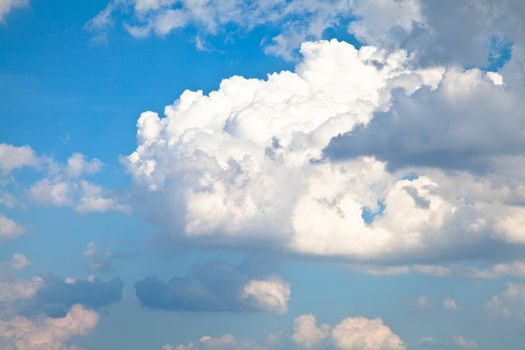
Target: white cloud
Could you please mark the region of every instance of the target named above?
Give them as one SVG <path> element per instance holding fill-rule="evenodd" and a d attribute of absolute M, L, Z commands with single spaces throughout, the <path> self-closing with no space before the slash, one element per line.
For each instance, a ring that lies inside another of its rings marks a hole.
<path fill-rule="evenodd" d="M 0 320 L 0 338 L 6 341 L 17 350 L 61 350 L 72 349 L 67 344 L 68 340 L 73 336 L 84 335 L 97 325 L 99 316 L 96 312 L 86 309 L 79 305 L 73 305 L 65 317 L 59 318 L 44 318 L 34 321 L 18 316 L 12 320 L 6 321 Z"/>
<path fill-rule="evenodd" d="M 14 253 L 10 262 L 10 264 L 13 268 L 17 270 L 21 270 L 28 266 L 30 263 L 29 259 L 23 254 L 15 253 Z"/>
<path fill-rule="evenodd" d="M 484 279 L 493 279 L 498 278 L 502 276 L 510 276 L 525 277 L 525 262 L 521 261 L 515 261 L 507 263 L 499 263 L 485 269 L 465 269 L 464 272 L 467 276 Z"/>
<path fill-rule="evenodd" d="M 460 309 L 456 302 L 453 298 L 449 296 L 443 302 L 443 307 L 447 310 L 452 311 L 456 311 Z"/>
<path fill-rule="evenodd" d="M 386 326 L 380 318 L 373 319 L 369 319 L 359 316 L 354 318 L 350 317 L 343 320 L 331 330 L 332 338 L 335 345 L 338 349 L 345 350 L 401 350 L 406 348 L 403 341 Z"/>
<path fill-rule="evenodd" d="M 0 238 L 8 239 L 12 239 L 17 237 L 24 233 L 24 228 L 18 224 L 14 221 L 0 214 Z"/>
<path fill-rule="evenodd" d="M 428 297 L 424 295 L 422 295 L 418 297 L 415 302 L 415 305 L 420 308 L 428 308 L 432 305 L 431 304 Z"/>
<path fill-rule="evenodd" d="M 450 270 L 439 265 L 427 265 L 430 259 L 463 257 L 466 251 L 475 258 L 477 248 L 493 242 L 500 246 L 522 243 L 521 204 L 525 199 L 523 179 L 525 156 L 519 155 L 525 145 L 520 135 L 521 115 L 514 112 L 522 103 L 517 90 L 496 85 L 478 70 L 436 68 L 414 71 L 403 52 L 387 53 L 372 47 L 354 48 L 348 44 L 333 40 L 302 44 L 304 59 L 293 72 L 272 73 L 267 80 L 247 79 L 236 76 L 222 82 L 219 89 L 204 97 L 201 91 L 185 91 L 174 104 L 166 107 L 164 119 L 153 112 L 143 112 L 137 123 L 138 148 L 125 160 L 133 177 L 136 193 L 145 208 L 156 208 L 147 215 L 171 237 L 195 244 L 241 246 L 264 242 L 267 247 L 306 255 L 333 256 L 356 261 L 389 261 L 412 258 L 413 266 L 389 268 L 391 273 L 415 272 L 439 276 L 447 276 Z M 365 209 L 378 213 L 370 223 L 362 215 Z M 490 117 L 500 113 L 509 119 L 503 123 Z M 419 175 L 413 178 L 403 178 L 412 171 Z M 340 156 L 335 163 L 331 156 L 340 151 Z M 492 169 L 489 173 L 479 171 L 479 167 Z M 482 107 L 466 113 L 480 102 Z M 451 156 L 458 153 L 467 155 L 463 158 Z M 461 169 L 451 174 L 450 169 Z"/>
<path fill-rule="evenodd" d="M 36 166 L 38 163 L 38 159 L 34 152 L 30 146 L 22 146 L 18 147 L 3 143 L 0 143 L 0 174 L 8 174 L 12 171 L 22 167 L 31 166 Z M 8 2 L 2 1 L 4 2 L 0 2 L 0 23 L 2 18 L 2 9 L 3 3 L 9 4 L 11 2 L 7 1 Z M 12 2 L 16 4 L 16 1 Z"/>
<path fill-rule="evenodd" d="M 21 8 L 25 7 L 29 5 L 29 1 L 27 0 L 0 0 L 0 24 L 4 22 L 5 21 L 5 17 L 13 10 L 17 8 Z M 0 160 L 1 158 L 1 150 L 0 152 Z M 1 161 L 0 163 L 0 171 L 1 169 Z"/>
<path fill-rule="evenodd" d="M 433 86 L 436 82 L 425 72 L 414 71 L 404 68 L 405 57 L 401 52 L 389 56 L 374 48 L 368 47 L 357 50 L 344 42 L 331 41 L 303 44 L 305 59 L 296 69 L 296 73 L 286 72 L 270 75 L 266 81 L 233 77 L 222 82 L 220 89 L 204 97 L 201 92 L 185 91 L 173 105 L 166 107 L 166 117 L 161 119 L 153 112 L 143 112 L 137 123 L 138 148 L 127 159 L 127 166 L 143 201 L 156 203 L 155 221 L 175 237 L 180 236 L 192 241 L 220 242 L 228 238 L 228 244 L 246 244 L 256 238 L 304 254 L 343 256 L 347 258 L 386 257 L 425 248 L 427 239 L 438 236 L 431 232 L 439 231 L 454 213 L 457 205 L 440 195 L 440 185 L 428 177 L 422 176 L 414 180 L 405 180 L 387 171 L 385 164 L 372 158 L 360 158 L 335 164 L 319 160 L 331 138 L 360 124 L 367 125 L 374 111 L 388 109 L 391 88 L 402 87 L 409 94 L 426 82 Z M 378 198 L 384 198 L 386 206 L 385 212 L 370 225 L 361 216 L 364 207 L 375 208 Z"/>
<path fill-rule="evenodd" d="M 378 276 L 385 276 L 406 275 L 412 273 L 416 273 L 440 278 L 444 277 L 448 277 L 451 273 L 450 268 L 444 266 L 438 265 L 424 265 L 420 264 L 412 265 L 395 265 L 389 266 L 356 264 L 352 264 L 348 266 L 354 270 L 366 273 L 366 274 Z"/>
<path fill-rule="evenodd" d="M 174 350 L 201 350 L 214 349 L 218 350 L 237 349 L 249 349 L 245 347 L 241 347 L 236 338 L 233 335 L 227 334 L 219 337 L 215 337 L 205 336 L 201 337 L 199 341 L 195 343 L 181 344 L 175 347 Z M 168 347 L 167 348 L 165 344 L 166 349 L 173 349 L 173 347 Z"/>
<path fill-rule="evenodd" d="M 28 299 L 34 296 L 37 291 L 42 285 L 44 281 L 41 277 L 36 277 L 36 276 L 29 280 L 25 280 L 13 278 L 10 274 L 0 271 L 0 303 L 12 303 L 21 300 Z"/>
<path fill-rule="evenodd" d="M 330 326 L 326 324 L 317 325 L 316 317 L 312 314 L 306 314 L 297 317 L 294 321 L 294 327 L 292 337 L 293 342 L 299 346 L 303 348 L 310 349 L 315 348 L 330 335 Z"/>
<path fill-rule="evenodd" d="M 306 0 L 245 2 L 240 0 L 216 1 L 170 1 L 111 0 L 100 13 L 87 24 L 87 28 L 94 31 L 97 38 L 104 37 L 106 31 L 117 23 L 127 29 L 132 36 L 142 38 L 152 35 L 162 36 L 187 27 L 194 29 L 198 38 L 228 32 L 228 39 L 236 34 L 229 29 L 232 25 L 247 31 L 259 26 L 264 26 L 277 33 L 273 38 L 263 37 L 264 51 L 287 59 L 295 58 L 295 52 L 303 41 L 325 38 L 327 30 L 347 26 L 348 32 L 358 38 L 362 43 L 392 49 L 402 48 L 410 52 L 414 62 L 419 65 L 448 64 L 483 67 L 498 60 L 500 56 L 499 48 L 509 41 L 515 46 L 525 43 L 523 20 L 524 10 L 520 0 L 511 0 L 502 2 L 486 1 L 444 1 L 438 2 L 415 0 L 335 0 L 322 2 Z"/>
<path fill-rule="evenodd" d="M 66 206 L 71 207 L 79 213 L 115 211 L 130 213 L 130 207 L 121 203 L 110 195 L 111 194 L 101 186 L 85 180 L 85 176 L 93 175 L 101 170 L 103 164 L 97 159 L 87 160 L 83 154 L 75 153 L 68 158 L 64 166 L 55 163 L 51 159 L 49 169 L 49 175 L 33 184 L 29 189 L 29 196 L 35 203 L 56 206 Z"/>
<path fill-rule="evenodd" d="M 243 288 L 242 294 L 243 298 L 253 301 L 257 308 L 270 312 L 281 314 L 287 313 L 288 307 L 288 300 L 289 302 L 291 292 L 289 283 L 279 280 L 250 280 Z"/>
<path fill-rule="evenodd" d="M 331 330 L 329 325 L 325 324 L 317 325 L 316 318 L 314 314 L 305 314 L 295 317 L 293 331 L 289 337 L 277 334 L 271 334 L 263 341 L 258 342 L 248 339 L 239 339 L 230 334 L 217 337 L 204 336 L 197 341 L 175 346 L 168 344 L 163 345 L 162 350 L 205 350 L 212 349 L 221 350 L 254 350 L 287 349 L 297 347 L 303 349 L 323 349 L 327 347 L 343 350 L 406 350 L 403 342 L 380 318 L 370 319 L 361 316 L 345 318 Z"/>
<path fill-rule="evenodd" d="M 489 311 L 495 314 L 507 317 L 515 317 L 525 322 L 525 285 L 512 283 L 506 283 L 506 289 L 501 294 L 494 296 L 485 304 L 485 308 Z"/>
<path fill-rule="evenodd" d="M 143 38 L 152 35 L 164 36 L 178 29 L 189 27 L 196 28 L 198 38 L 208 35 L 216 35 L 224 31 L 226 26 L 233 24 L 247 31 L 261 25 L 268 25 L 281 28 L 281 33 L 270 39 L 265 48 L 266 52 L 288 59 L 293 59 L 296 50 L 304 40 L 320 39 L 326 30 L 335 27 L 340 24 L 342 19 L 351 17 L 352 2 L 345 0 L 339 0 L 322 3 L 306 0 L 286 1 L 262 1 L 250 3 L 240 0 L 218 1 L 170 1 L 113 0 L 94 18 L 87 24 L 87 28 L 93 31 L 99 36 L 104 36 L 106 30 L 113 25 L 116 18 L 124 18 L 123 26 L 131 35 L 137 38 Z"/>
<path fill-rule="evenodd" d="M 86 160 L 85 156 L 79 153 L 75 153 L 68 158 L 66 167 L 64 172 L 69 176 L 74 177 L 78 177 L 85 174 L 89 175 L 96 173 L 102 169 L 102 163 L 97 159 Z"/>
<path fill-rule="evenodd" d="M 402 0 L 398 1 L 384 0 L 357 0 L 353 13 L 360 19 L 351 23 L 348 28 L 350 32 L 354 33 L 359 40 L 370 43 L 387 45 L 394 40 L 394 32 L 403 31 L 408 34 L 416 24 L 421 25 L 425 20 L 421 11 L 420 1 L 414 0 Z"/>
<path fill-rule="evenodd" d="M 478 347 L 476 341 L 469 339 L 467 339 L 460 335 L 452 336 L 452 340 L 455 345 L 460 348 L 465 349 L 475 349 Z"/>

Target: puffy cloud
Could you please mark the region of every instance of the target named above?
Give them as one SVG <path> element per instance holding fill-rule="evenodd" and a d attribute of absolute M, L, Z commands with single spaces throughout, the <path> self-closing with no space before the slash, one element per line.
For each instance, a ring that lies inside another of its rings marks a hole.
<path fill-rule="evenodd" d="M 13 268 L 17 270 L 21 270 L 28 266 L 30 263 L 29 259 L 23 254 L 15 253 L 14 253 L 10 262 L 10 264 Z"/>
<path fill-rule="evenodd" d="M 428 297 L 426 295 L 422 295 L 418 297 L 415 302 L 415 305 L 420 308 L 428 308 L 432 305 L 431 304 Z"/>
<path fill-rule="evenodd" d="M 369 1 L 357 0 L 353 12 L 359 19 L 350 23 L 348 28 L 350 32 L 354 33 L 359 40 L 370 43 L 379 44 L 386 46 L 400 35 L 409 33 L 413 30 L 415 26 L 420 25 L 424 20 L 420 2 L 416 0 L 403 0 L 399 1 L 381 0 L 375 0 Z"/>
<path fill-rule="evenodd" d="M 230 334 L 217 337 L 204 336 L 198 341 L 176 346 L 165 344 L 162 349 L 167 350 L 205 350 L 209 349 L 242 350 L 290 349 L 296 347 L 303 349 L 317 349 L 334 348 L 344 350 L 404 350 L 405 346 L 403 342 L 380 318 L 370 319 L 361 316 L 345 318 L 332 329 L 328 324 L 317 325 L 316 317 L 312 314 L 306 314 L 295 317 L 293 331 L 290 338 L 273 334 L 259 342 L 248 339 L 239 339 Z"/>
<path fill-rule="evenodd" d="M 456 311 L 460 309 L 455 300 L 451 297 L 447 297 L 443 302 L 443 307 L 447 310 L 452 311 Z"/>
<path fill-rule="evenodd" d="M 359 316 L 357 317 L 349 317 L 343 320 L 336 326 L 332 329 L 331 333 L 334 344 L 338 349 L 345 350 L 397 350 L 406 349 L 403 341 L 386 326 L 380 318 L 373 319 L 369 319 Z"/>
<path fill-rule="evenodd" d="M 260 280 L 252 279 L 243 287 L 242 294 L 242 298 L 249 300 L 256 305 L 256 307 L 262 310 L 279 314 L 283 314 L 287 312 L 291 292 L 289 283 L 279 280 Z"/>
<path fill-rule="evenodd" d="M 110 269 L 110 265 L 112 261 L 115 256 L 110 248 L 106 246 L 102 245 L 95 241 L 90 241 L 87 246 L 84 255 L 89 258 L 88 269 L 96 271 L 107 271 Z"/>
<path fill-rule="evenodd" d="M 4 305 L 21 301 L 27 301 L 34 297 L 38 289 L 41 287 L 44 282 L 42 278 L 36 276 L 29 280 L 23 280 L 14 278 L 12 275 L 4 271 L 0 271 L 0 305 Z"/>
<path fill-rule="evenodd" d="M 68 340 L 74 336 L 85 335 L 96 326 L 99 316 L 96 312 L 87 309 L 79 305 L 73 305 L 64 317 L 58 318 L 42 318 L 35 321 L 22 317 L 18 316 L 8 321 L 0 320 L 0 340 L 8 349 L 21 350 L 60 350 L 75 349 L 67 344 Z"/>
<path fill-rule="evenodd" d="M 516 317 L 525 322 L 525 285 L 512 283 L 507 283 L 506 288 L 501 294 L 494 296 L 485 304 L 485 308 L 489 311 L 495 314 L 507 317 Z"/>
<path fill-rule="evenodd" d="M 84 179 L 84 177 L 97 173 L 102 169 L 102 163 L 97 159 L 86 159 L 85 156 L 79 153 L 75 153 L 67 159 L 66 165 L 57 164 L 52 160 L 50 160 L 49 175 L 33 184 L 29 189 L 29 196 L 36 203 L 57 206 L 69 206 L 79 213 L 98 212 L 104 212 L 112 210 L 128 213 L 130 212 L 129 206 L 121 203 L 108 191 L 99 185 L 95 184 Z"/>
<path fill-rule="evenodd" d="M 87 160 L 83 154 L 75 153 L 68 158 L 66 167 L 65 171 L 68 176 L 74 177 L 78 177 L 84 174 L 92 174 L 96 173 L 102 169 L 102 163 L 97 159 Z"/>
<path fill-rule="evenodd" d="M 38 163 L 38 158 L 30 146 L 21 146 L 19 147 L 3 143 L 0 143 L 0 174 L 8 174 L 12 171 L 25 166 L 36 166 Z M 26 2 L 24 1 L 3 1 L 0 4 L 0 23 L 2 20 L 3 6 L 8 8 L 14 4 Z"/>
<path fill-rule="evenodd" d="M 0 238 L 8 239 L 12 239 L 17 237 L 24 233 L 24 228 L 18 224 L 14 221 L 0 214 Z"/>
<path fill-rule="evenodd" d="M 136 283 L 135 287 L 137 296 L 143 306 L 154 309 L 202 311 L 246 311 L 257 310 L 280 314 L 286 312 L 291 291 L 289 284 L 276 276 L 254 276 L 242 266 L 238 267 L 229 264 L 223 261 L 210 261 L 204 264 L 194 265 L 188 275 L 184 277 L 175 277 L 166 283 L 154 277 L 149 277 Z"/>
<path fill-rule="evenodd" d="M 271 74 L 266 81 L 233 77 L 222 82 L 219 89 L 205 96 L 200 92 L 185 91 L 174 104 L 166 107 L 164 119 L 153 112 L 143 112 L 137 122 L 137 150 L 127 157 L 126 164 L 133 177 L 137 199 L 148 210 L 154 202 L 156 211 L 149 210 L 148 217 L 173 239 L 193 244 L 239 246 L 266 244 L 267 248 L 307 255 L 332 256 L 358 261 L 376 262 L 409 261 L 416 264 L 409 271 L 447 275 L 447 269 L 424 268 L 430 262 L 468 257 L 480 258 L 488 245 L 493 245 L 492 254 L 499 258 L 507 246 L 521 244 L 523 233 L 521 221 L 525 191 L 523 184 L 525 161 L 521 114 L 514 112 L 522 106 L 519 89 L 496 85 L 482 71 L 436 68 L 420 70 L 410 68 L 403 51 L 389 54 L 372 47 L 354 48 L 348 44 L 334 40 L 303 44 L 304 59 L 294 71 Z M 498 114 L 504 122 L 490 116 Z"/>
<path fill-rule="evenodd" d="M 440 234 L 451 221 L 461 203 L 454 197 L 447 198 L 441 195 L 440 184 L 427 175 L 405 180 L 400 174 L 390 173 L 384 163 L 373 158 L 363 157 L 334 163 L 322 158 L 324 149 L 333 137 L 360 124 L 367 125 L 375 111 L 387 109 L 392 88 L 401 88 L 409 95 L 425 84 L 435 87 L 441 76 L 427 71 L 415 71 L 404 68 L 405 57 L 401 52 L 390 56 L 370 46 L 356 51 L 350 44 L 335 41 L 307 43 L 302 48 L 305 59 L 296 69 L 296 73 L 284 72 L 270 75 L 266 81 L 236 77 L 222 81 L 220 89 L 204 97 L 201 92 L 185 91 L 173 105 L 166 107 L 166 117 L 161 119 L 153 112 L 143 112 L 137 123 L 138 148 L 127 159 L 127 166 L 133 177 L 137 195 L 142 203 L 156 203 L 156 211 L 148 215 L 173 238 L 197 244 L 247 245 L 262 241 L 273 247 L 303 254 L 337 256 L 354 259 L 387 259 L 401 255 L 407 256 L 435 245 L 433 241 L 440 237 L 453 240 L 457 235 Z M 383 202 L 383 209 L 371 223 L 363 218 L 363 210 L 378 210 L 378 200 Z"/>
<path fill-rule="evenodd" d="M 467 339 L 460 335 L 452 336 L 452 340 L 455 345 L 460 348 L 465 349 L 475 349 L 478 347 L 476 341 L 469 339 Z"/>
<path fill-rule="evenodd" d="M 292 337 L 293 342 L 299 346 L 303 348 L 310 349 L 315 348 L 325 340 L 330 334 L 330 326 L 326 324 L 317 325 L 316 317 L 312 314 L 307 314 L 296 317 L 294 321 L 294 327 Z"/>
<path fill-rule="evenodd" d="M 317 40 L 324 37 L 328 29 L 337 29 L 346 24 L 349 32 L 364 44 L 376 45 L 393 50 L 400 48 L 410 51 L 414 63 L 426 66 L 438 64 L 456 64 L 473 67 L 498 66 L 504 58 L 503 50 L 510 51 L 510 47 L 525 43 L 523 19 L 525 8 L 521 0 L 506 0 L 495 3 L 488 0 L 459 2 L 451 0 L 437 2 L 416 0 L 334 0 L 321 3 L 307 0 L 247 2 L 241 0 L 219 1 L 173 1 L 112 0 L 100 13 L 87 24 L 87 28 L 101 36 L 118 21 L 122 21 L 123 25 L 131 35 L 141 38 L 151 35 L 163 36 L 180 29 L 190 27 L 197 31 L 197 38 L 228 32 L 232 25 L 248 30 L 263 25 L 279 31 L 273 38 L 265 38 L 265 52 L 291 60 L 297 48 L 306 40 Z"/>

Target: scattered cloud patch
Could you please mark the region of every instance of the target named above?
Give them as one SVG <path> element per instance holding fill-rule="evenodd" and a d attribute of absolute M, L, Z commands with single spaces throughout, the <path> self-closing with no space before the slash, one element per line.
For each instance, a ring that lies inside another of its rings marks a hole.
<path fill-rule="evenodd" d="M 446 310 L 451 311 L 455 311 L 460 310 L 460 307 L 452 297 L 447 297 L 443 302 L 443 306 Z"/>
<path fill-rule="evenodd" d="M 161 350 L 205 350 L 209 349 L 226 350 L 236 349 L 243 350 L 289 349 L 294 347 L 302 349 L 318 349 L 333 348 L 341 350 L 406 350 L 404 343 L 380 318 L 370 319 L 361 316 L 345 318 L 333 328 L 326 324 L 318 325 L 314 314 L 305 314 L 297 317 L 294 321 L 293 331 L 289 337 L 270 335 L 263 342 L 246 339 L 241 340 L 230 334 L 218 337 L 204 336 L 198 341 L 176 346 L 165 344 Z"/>
<path fill-rule="evenodd" d="M 19 147 L 4 143 L 0 143 L 0 174 L 7 175 L 17 169 L 24 167 L 33 167 L 38 165 L 38 158 L 30 146 L 19 146 Z M 2 19 L 2 6 L 6 6 L 8 7 L 13 4 L 20 3 L 26 1 L 2 1 L 0 4 L 0 23 Z"/>
<path fill-rule="evenodd" d="M 493 296 L 485 305 L 486 310 L 495 314 L 507 317 L 515 317 L 521 321 L 525 321 L 525 285 L 513 283 L 507 283 L 505 290 L 501 294 Z"/>
<path fill-rule="evenodd" d="M 336 326 L 332 329 L 331 334 L 334 345 L 339 349 L 344 350 L 402 350 L 406 349 L 404 343 L 380 318 L 372 319 L 368 319 L 359 315 L 358 317 L 349 317 L 343 320 Z"/>
<path fill-rule="evenodd" d="M 24 229 L 23 227 L 18 224 L 14 221 L 0 214 L 0 238 L 7 239 L 12 239 L 17 237 L 23 234 L 25 230 Z"/>
<path fill-rule="evenodd" d="M 71 337 L 85 335 L 95 327 L 99 319 L 99 315 L 95 312 L 85 308 L 80 305 L 73 305 L 64 317 L 56 318 L 43 317 L 33 321 L 24 317 L 18 316 L 8 321 L 0 320 L 0 345 L 8 349 L 21 350 L 60 350 L 75 349 L 75 347 L 70 347 L 68 343 Z"/>
<path fill-rule="evenodd" d="M 315 349 L 330 336 L 330 326 L 326 324 L 318 325 L 315 315 L 311 314 L 306 314 L 297 317 L 294 321 L 294 325 L 292 337 L 293 342 L 302 348 L 309 349 Z"/>
<path fill-rule="evenodd" d="M 476 341 L 475 341 L 471 339 L 467 339 L 461 335 L 457 335 L 452 337 L 452 341 L 458 348 L 465 349 L 477 349 L 478 346 Z"/>
<path fill-rule="evenodd" d="M 176 277 L 167 282 L 160 281 L 155 277 L 149 277 L 135 283 L 136 295 L 143 306 L 154 309 L 200 311 L 234 311 L 238 312 L 255 310 L 281 314 L 287 311 L 291 291 L 289 284 L 277 276 L 253 276 L 241 266 L 239 267 L 231 265 L 223 261 L 210 261 L 206 263 L 194 265 L 188 275 L 184 277 Z"/>

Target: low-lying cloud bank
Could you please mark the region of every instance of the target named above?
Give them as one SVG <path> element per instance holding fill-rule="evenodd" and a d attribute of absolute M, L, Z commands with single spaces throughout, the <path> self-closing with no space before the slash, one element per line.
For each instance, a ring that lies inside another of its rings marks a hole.
<path fill-rule="evenodd" d="M 289 254 L 338 258 L 351 261 L 423 263 L 459 259 L 505 259 L 509 252 L 523 251 L 525 206 L 525 155 L 522 135 L 525 127 L 520 97 L 524 90 L 520 84 L 506 84 L 507 74 L 438 66 L 424 69 L 413 69 L 404 51 L 387 52 L 375 47 L 365 46 L 358 50 L 348 43 L 333 40 L 304 43 L 301 49 L 304 58 L 293 72 L 285 71 L 269 75 L 266 81 L 236 76 L 222 81 L 220 88 L 206 96 L 200 91 L 186 91 L 171 105 L 167 106 L 163 119 L 153 112 L 143 112 L 137 123 L 138 148 L 124 160 L 134 180 L 135 194 L 161 232 L 178 241 L 202 246 L 245 247 L 283 251 Z"/>

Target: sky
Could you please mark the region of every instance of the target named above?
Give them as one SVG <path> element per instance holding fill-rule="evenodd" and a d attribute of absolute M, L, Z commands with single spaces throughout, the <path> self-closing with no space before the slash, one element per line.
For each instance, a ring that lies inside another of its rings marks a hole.
<path fill-rule="evenodd" d="M 524 1 L 312 0 L 106 0 L 78 1 L 0 0 L 0 348 L 8 350 L 178 350 L 309 349 L 328 350 L 521 349 L 525 348 L 525 10 Z"/>

